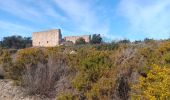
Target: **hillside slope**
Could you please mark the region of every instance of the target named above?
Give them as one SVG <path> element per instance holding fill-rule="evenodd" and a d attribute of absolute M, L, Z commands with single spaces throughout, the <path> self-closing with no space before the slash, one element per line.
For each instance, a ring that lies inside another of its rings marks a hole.
<path fill-rule="evenodd" d="M 130 43 L 122 42 L 106 44 L 93 45 L 63 46 L 51 48 L 29 48 L 20 50 L 16 53 L 14 58 L 8 50 L 4 50 L 0 57 L 1 64 L 5 72 L 4 78 L 11 79 L 15 86 L 11 86 L 11 81 L 7 81 L 1 80 L 0 88 L 2 88 L 1 97 L 5 97 L 14 99 L 31 97 L 36 97 L 36 100 L 40 97 L 44 100 L 47 98 L 61 100 L 114 100 L 143 99 L 150 99 L 154 98 L 159 99 L 164 98 L 165 100 L 170 98 L 170 86 L 166 84 L 170 81 L 170 73 L 169 69 L 170 63 L 170 40 L 159 41 L 151 40 L 138 43 Z M 20 92 L 18 96 L 12 93 L 16 90 L 16 91 Z M 21 92 L 17 86 L 17 85 L 24 90 Z M 9 88 L 3 90 L 4 86 Z M 158 73 L 162 73 L 161 75 Z"/>

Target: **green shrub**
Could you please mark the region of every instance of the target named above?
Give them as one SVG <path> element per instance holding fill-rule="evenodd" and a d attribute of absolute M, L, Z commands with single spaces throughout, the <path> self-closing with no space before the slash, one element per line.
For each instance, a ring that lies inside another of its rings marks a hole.
<path fill-rule="evenodd" d="M 88 79 L 85 77 L 87 77 L 85 73 L 78 73 L 78 74 L 72 82 L 72 83 L 74 87 L 75 88 L 79 91 L 84 91 L 89 87 L 91 86 L 89 86 L 90 84 L 90 83 Z"/>
<path fill-rule="evenodd" d="M 1 56 L 0 57 L 0 64 L 2 64 L 3 69 L 5 72 L 5 77 L 8 78 L 12 78 L 13 77 L 13 73 L 11 71 L 13 67 L 13 64 L 10 52 L 9 51 L 9 50 L 4 49 L 2 52 Z"/>
<path fill-rule="evenodd" d="M 111 68 L 112 64 L 111 66 L 111 60 L 109 58 L 109 54 L 108 56 L 107 52 L 95 52 L 90 55 L 88 55 L 88 57 L 84 60 L 81 62 L 82 70 L 89 76 L 87 76 L 89 80 L 90 81 L 94 82 L 98 80 L 101 76 L 103 74 L 101 74 L 104 69 L 108 69 Z"/>
<path fill-rule="evenodd" d="M 80 66 L 78 66 L 78 70 L 79 72 L 76 78 L 75 79 L 74 81 L 73 79 L 73 84 L 76 89 L 80 91 L 85 90 L 85 91 L 89 89 L 91 87 L 92 83 L 95 83 L 103 76 L 104 70 L 107 70 L 111 68 L 112 66 L 111 61 L 109 57 L 109 53 L 105 52 L 98 51 L 94 51 L 92 52 L 87 54 L 86 57 L 87 58 L 81 59 L 80 64 Z"/>
<path fill-rule="evenodd" d="M 170 64 L 170 52 L 169 52 L 167 53 L 163 56 L 163 57 L 165 61 L 166 64 Z"/>
<path fill-rule="evenodd" d="M 97 50 L 104 50 L 102 51 L 106 50 L 109 50 L 110 51 L 118 48 L 118 43 L 113 42 L 113 43 L 106 44 L 102 44 L 94 45 L 94 48 Z"/>
<path fill-rule="evenodd" d="M 46 55 L 46 52 L 40 49 L 36 48 L 28 48 L 30 49 L 25 49 L 18 52 L 18 54 L 16 64 L 17 62 L 23 65 L 24 66 L 27 64 L 37 64 L 39 62 L 43 63 L 47 63 L 48 55 L 47 53 Z"/>
<path fill-rule="evenodd" d="M 82 45 L 86 43 L 84 39 L 82 38 L 78 38 L 80 39 L 76 40 L 75 44 L 78 45 Z"/>
<path fill-rule="evenodd" d="M 57 100 L 80 100 L 78 99 L 71 93 L 65 93 L 67 94 L 63 94 L 58 97 Z"/>
<path fill-rule="evenodd" d="M 141 48 L 139 51 L 140 55 L 138 56 L 144 57 L 142 58 L 146 60 L 145 63 L 146 63 L 145 66 L 151 66 L 153 64 L 162 64 L 162 59 L 160 58 L 162 58 L 161 54 L 157 49 L 148 47 L 143 47 L 145 48 Z"/>
<path fill-rule="evenodd" d="M 90 90 L 85 93 L 87 94 L 85 94 L 87 98 L 87 99 L 92 100 L 100 99 L 104 100 L 108 100 L 113 99 L 113 97 L 115 90 L 116 77 L 116 73 L 114 69 L 109 69 L 111 70 L 107 70 L 103 71 L 103 75 L 97 82 L 92 85 Z"/>
<path fill-rule="evenodd" d="M 160 51 L 158 52 L 161 52 L 163 54 L 168 52 L 169 50 L 170 52 L 170 41 L 166 41 L 162 43 L 161 43 L 158 50 Z"/>
<path fill-rule="evenodd" d="M 139 83 L 146 84 L 146 82 L 151 83 L 157 84 L 156 82 L 160 83 L 161 80 L 155 82 L 147 77 L 150 73 L 163 79 L 167 78 L 164 70 L 160 69 L 156 73 L 162 72 L 160 73 L 166 77 L 163 78 L 152 71 L 155 70 L 151 67 L 153 63 L 155 64 L 164 66 L 165 65 L 169 66 L 170 62 L 170 45 L 169 41 L 157 41 L 145 43 L 141 42 L 140 44 L 127 43 L 129 41 L 123 41 L 126 43 L 121 43 L 101 44 L 95 44 L 91 45 L 89 44 L 85 45 L 63 46 L 56 47 L 50 48 L 32 48 L 20 50 L 16 53 L 16 58 L 12 60 L 11 51 L 7 50 L 0 53 L 0 60 L 7 73 L 8 77 L 13 79 L 18 82 L 22 82 L 27 79 L 23 79 L 23 75 L 25 72 L 29 72 L 33 73 L 31 77 L 32 78 L 37 75 L 42 76 L 48 76 L 48 65 L 49 59 L 52 55 L 56 61 L 54 62 L 60 61 L 66 63 L 70 71 L 66 73 L 69 77 L 71 85 L 71 92 L 65 94 L 59 95 L 59 100 L 77 100 L 81 99 L 94 100 L 101 100 L 122 99 L 126 100 L 129 99 L 129 92 L 132 88 L 130 86 L 138 81 L 139 74 L 145 77 L 143 82 L 140 79 Z M 44 85 L 49 78 L 47 77 L 45 78 L 41 77 L 35 80 L 44 80 L 39 82 L 39 84 L 42 83 L 39 88 L 39 91 L 45 87 L 49 89 L 48 86 Z M 150 91 L 148 87 L 141 87 L 136 91 L 132 90 L 131 92 L 134 93 L 139 92 L 143 94 L 141 91 L 143 91 L 143 88 Z M 66 67 L 62 67 L 58 68 L 63 70 L 54 75 L 63 76 L 59 74 L 63 71 L 68 69 L 62 69 Z M 25 81 L 27 84 L 25 85 L 35 84 L 30 81 L 29 82 Z M 60 65 L 59 63 L 52 65 L 51 69 L 56 65 Z M 29 86 L 27 87 L 32 88 L 38 84 Z M 161 92 L 157 92 L 159 94 L 155 94 L 160 96 Z M 151 79 L 156 79 L 156 77 L 152 77 Z M 29 69 L 30 67 L 31 71 L 25 69 Z M 148 98 L 147 95 L 143 96 Z M 73 51 L 75 53 L 69 53 Z M 40 71 L 42 73 L 36 73 Z M 51 83 L 55 83 L 53 80 Z M 68 91 L 62 91 L 64 93 Z M 41 64 L 42 66 L 38 65 Z M 35 92 L 32 93 L 35 94 Z"/>
<path fill-rule="evenodd" d="M 32 65 L 30 66 L 35 66 L 35 68 L 38 63 L 39 62 L 44 64 L 47 63 L 48 54 L 47 56 L 42 50 L 33 48 L 31 48 L 29 49 L 20 50 L 17 54 L 17 58 L 16 56 L 15 61 L 12 60 L 14 59 L 12 59 L 10 54 L 9 51 L 4 51 L 4 52 L 1 58 L 2 58 L 1 60 L 3 64 L 4 69 L 6 73 L 6 77 L 9 78 L 13 79 L 18 85 L 19 81 L 20 83 L 22 79 L 22 74 L 23 74 L 25 69 L 27 68 L 25 67 Z"/>

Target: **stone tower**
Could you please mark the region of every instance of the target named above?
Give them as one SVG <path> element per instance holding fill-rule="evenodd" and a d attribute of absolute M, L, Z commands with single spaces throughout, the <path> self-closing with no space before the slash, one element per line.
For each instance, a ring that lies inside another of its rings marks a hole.
<path fill-rule="evenodd" d="M 53 29 L 55 30 L 51 30 L 39 32 L 34 32 L 33 35 L 32 39 L 33 41 L 33 46 L 36 47 L 52 47 L 60 45 L 62 38 L 61 30 L 59 29 Z"/>

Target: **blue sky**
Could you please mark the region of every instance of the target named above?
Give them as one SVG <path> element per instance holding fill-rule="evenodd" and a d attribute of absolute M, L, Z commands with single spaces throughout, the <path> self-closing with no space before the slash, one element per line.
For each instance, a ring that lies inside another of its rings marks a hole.
<path fill-rule="evenodd" d="M 162 39 L 170 37 L 170 0 L 2 0 L 0 3 L 0 38 L 7 36 L 14 35 L 31 36 L 32 32 L 45 30 L 52 29 L 56 29 L 61 28 L 63 36 L 78 35 L 91 34 L 98 33 L 107 39 L 113 40 L 122 39 L 126 38 L 132 40 L 137 40 L 147 38 Z"/>

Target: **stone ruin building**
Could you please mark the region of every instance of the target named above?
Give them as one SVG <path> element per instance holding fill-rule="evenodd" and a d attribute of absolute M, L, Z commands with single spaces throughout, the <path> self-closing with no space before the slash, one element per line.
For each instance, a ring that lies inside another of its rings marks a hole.
<path fill-rule="evenodd" d="M 55 30 L 51 30 L 39 32 L 34 32 L 32 37 L 33 43 L 33 47 L 52 47 L 62 45 L 62 43 L 70 41 L 68 42 L 72 42 L 75 43 L 77 39 L 82 38 L 88 43 L 89 42 L 90 42 L 91 37 L 90 35 L 76 36 L 68 36 L 63 38 L 65 39 L 62 39 L 62 37 L 61 30 L 59 29 L 53 29 Z"/>
<path fill-rule="evenodd" d="M 84 35 L 82 36 L 68 36 L 63 39 L 66 41 L 70 41 L 74 43 L 76 42 L 76 40 L 80 39 L 78 38 L 82 38 L 86 41 L 85 42 L 89 43 L 91 38 L 91 36 L 89 35 Z"/>
<path fill-rule="evenodd" d="M 53 29 L 55 30 L 51 30 L 39 32 L 34 32 L 33 35 L 32 39 L 33 41 L 33 46 L 36 47 L 51 47 L 55 46 L 60 45 L 61 41 L 62 41 L 62 37 L 61 30 L 59 29 Z"/>

